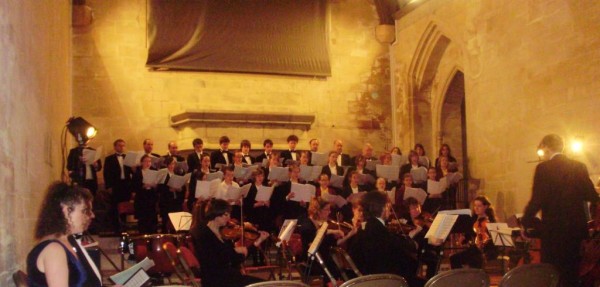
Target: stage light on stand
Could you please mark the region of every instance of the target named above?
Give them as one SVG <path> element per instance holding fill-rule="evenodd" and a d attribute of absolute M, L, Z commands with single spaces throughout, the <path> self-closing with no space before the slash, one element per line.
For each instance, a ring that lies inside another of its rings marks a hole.
<path fill-rule="evenodd" d="M 97 129 L 84 119 L 80 117 L 71 117 L 67 122 L 67 128 L 71 134 L 75 137 L 79 145 L 84 145 L 88 141 L 96 136 L 97 132 Z"/>
<path fill-rule="evenodd" d="M 538 149 L 537 152 L 538 157 L 542 158 L 543 157 L 545 153 L 543 149 Z"/>
<path fill-rule="evenodd" d="M 582 137 L 578 137 L 580 136 L 576 137 L 575 137 L 571 144 L 571 151 L 574 153 L 578 154 L 582 152 L 583 150 L 583 141 Z"/>

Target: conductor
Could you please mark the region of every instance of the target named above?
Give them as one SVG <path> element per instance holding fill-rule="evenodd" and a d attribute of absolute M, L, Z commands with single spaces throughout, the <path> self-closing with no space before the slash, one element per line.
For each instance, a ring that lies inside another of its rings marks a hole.
<path fill-rule="evenodd" d="M 544 137 L 538 147 L 544 152 L 544 161 L 538 164 L 535 171 L 531 199 L 526 207 L 522 221 L 525 228 L 532 228 L 535 216 L 538 211 L 542 210 L 542 223 L 539 231 L 541 240 L 541 261 L 555 266 L 561 275 L 560 286 L 577 286 L 577 271 L 580 262 L 579 249 L 582 240 L 588 236 L 586 215 L 589 208 L 586 202 L 597 203 L 599 198 L 590 179 L 585 165 L 577 161 L 569 159 L 562 153 L 564 146 L 563 140 L 559 135 L 551 134 Z"/>

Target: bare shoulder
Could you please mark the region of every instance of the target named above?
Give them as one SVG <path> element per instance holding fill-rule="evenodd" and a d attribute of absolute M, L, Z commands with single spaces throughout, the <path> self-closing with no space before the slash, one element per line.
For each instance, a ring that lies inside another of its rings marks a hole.
<path fill-rule="evenodd" d="M 58 258 L 55 256 L 63 256 L 67 253 L 66 252 L 64 248 L 60 243 L 56 242 L 51 242 L 43 249 L 40 255 L 43 256 L 48 256 L 51 258 Z"/>

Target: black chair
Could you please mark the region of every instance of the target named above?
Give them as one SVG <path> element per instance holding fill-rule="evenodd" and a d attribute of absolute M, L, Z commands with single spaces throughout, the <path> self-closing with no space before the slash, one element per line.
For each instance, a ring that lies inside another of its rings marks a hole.
<path fill-rule="evenodd" d="M 425 287 L 453 287 L 457 286 L 466 287 L 490 287 L 490 280 L 487 274 L 483 270 L 479 269 L 474 269 L 464 268 L 462 269 L 456 269 L 440 273 L 430 279 L 425 285 Z"/>
<path fill-rule="evenodd" d="M 393 274 L 372 274 L 355 278 L 350 280 L 343 283 L 340 287 L 395 287 L 410 287 L 406 281 L 403 277 Z"/>
<path fill-rule="evenodd" d="M 519 266 L 511 270 L 505 274 L 499 283 L 498 287 L 557 287 L 559 280 L 559 273 L 552 265 L 545 263 L 538 264 L 528 264 Z"/>

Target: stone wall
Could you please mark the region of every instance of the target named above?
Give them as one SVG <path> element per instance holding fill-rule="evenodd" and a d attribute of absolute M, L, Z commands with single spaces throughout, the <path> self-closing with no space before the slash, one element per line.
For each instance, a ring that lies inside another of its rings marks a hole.
<path fill-rule="evenodd" d="M 92 0 L 87 3 L 93 7 L 96 19 L 89 31 L 74 34 L 74 113 L 83 116 L 98 127 L 99 135 L 91 145 L 102 145 L 110 152 L 112 142 L 117 138 L 126 139 L 130 150 L 140 150 L 144 138 L 154 138 L 156 153 L 165 154 L 167 143 L 172 140 L 177 141 L 180 149 L 191 149 L 192 138 L 201 137 L 207 148 L 217 148 L 219 136 L 227 135 L 232 139 L 232 147 L 237 148 L 242 139 L 247 138 L 253 143 L 253 149 L 261 149 L 263 139 L 270 138 L 275 141 L 275 148 L 287 148 L 286 137 L 293 133 L 300 137 L 299 149 L 307 149 L 310 138 L 320 138 L 322 151 L 331 150 L 334 138 L 345 140 L 345 151 L 353 153 L 358 152 L 364 141 L 371 141 L 375 146 L 377 152 L 386 149 L 390 142 L 390 115 L 389 102 L 389 62 L 386 47 L 374 40 L 374 28 L 379 22 L 374 6 L 363 0 L 330 1 L 330 56 L 333 76 L 326 78 L 316 78 L 226 73 L 155 71 L 146 70 L 146 0 Z M 315 121 L 309 130 L 267 125 L 251 125 L 197 124 L 174 128 L 170 125 L 169 116 L 186 110 L 221 110 L 237 112 L 294 113 L 315 115 Z M 380 128 L 368 125 L 368 119 L 376 119 Z"/>
<path fill-rule="evenodd" d="M 60 179 L 61 164 L 60 145 L 61 130 L 70 114 L 71 106 L 71 12 L 69 0 L 44 1 L 30 0 L 9 0 L 0 2 L 0 63 L 3 68 L 0 77 L 0 199 L 2 206 L 0 213 L 0 286 L 14 286 L 11 276 L 17 269 L 25 270 L 26 255 L 34 245 L 33 230 L 39 207 L 46 187 L 51 181 Z"/>
<path fill-rule="evenodd" d="M 460 1 L 430 0 L 396 22 L 397 33 L 393 51 L 392 73 L 395 77 L 398 100 L 397 114 L 400 126 L 419 133 L 418 125 L 412 119 L 416 112 L 413 106 L 425 99 L 430 101 L 432 125 L 431 135 L 424 136 L 404 133 L 399 141 L 413 144 L 416 138 L 435 138 L 441 117 L 439 105 L 443 103 L 447 85 L 457 70 L 465 74 L 468 159 L 472 177 L 484 180 L 480 192 L 489 196 L 504 216 L 522 211 L 531 194 L 531 183 L 537 157 L 535 153 L 538 143 L 545 134 L 558 133 L 570 141 L 576 136 L 584 137 L 585 153 L 570 155 L 586 163 L 595 183 L 600 175 L 600 166 L 598 160 L 600 127 L 598 119 L 600 80 L 600 3 L 593 1 Z M 430 140 L 428 152 L 437 151 L 440 143 Z M 441 42 L 447 47 L 441 51 L 437 49 Z M 428 89 L 424 97 L 418 92 Z M 422 79 L 434 79 L 428 83 Z"/>

